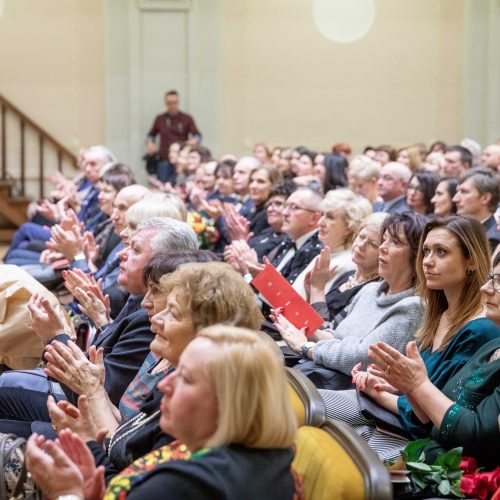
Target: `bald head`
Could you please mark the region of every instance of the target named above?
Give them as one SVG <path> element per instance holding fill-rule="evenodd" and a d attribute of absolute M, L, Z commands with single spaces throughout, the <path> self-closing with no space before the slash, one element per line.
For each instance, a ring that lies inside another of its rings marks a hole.
<path fill-rule="evenodd" d="M 500 172 L 500 145 L 496 144 L 491 144 L 486 147 L 483 152 L 481 156 L 481 163 L 482 165 L 491 169 L 495 171 Z"/>

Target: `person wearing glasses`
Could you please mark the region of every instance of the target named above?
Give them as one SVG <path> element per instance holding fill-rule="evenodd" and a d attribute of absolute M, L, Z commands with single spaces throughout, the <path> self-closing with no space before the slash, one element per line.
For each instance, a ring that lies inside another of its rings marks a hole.
<path fill-rule="evenodd" d="M 318 223 L 321 217 L 319 206 L 322 200 L 322 195 L 317 191 L 307 187 L 298 187 L 287 199 L 283 207 L 283 221 L 282 230 L 289 238 L 283 242 L 268 255 L 269 260 L 292 285 L 299 275 L 320 252 L 323 246 L 318 237 Z"/>
<path fill-rule="evenodd" d="M 500 448 L 500 291 L 500 255 L 496 255 L 493 264 L 493 273 L 488 275 L 487 281 L 481 289 L 484 300 L 484 315 L 497 325 L 498 336 L 478 349 L 461 369 L 440 390 L 430 381 L 426 366 L 417 349 L 411 349 L 408 358 L 382 344 L 371 348 L 370 356 L 376 364 L 371 371 L 393 387 L 406 394 L 427 415 L 427 419 L 432 423 L 431 440 L 424 449 L 426 462 L 433 463 L 438 453 L 458 446 L 463 447 L 463 455 L 476 458 L 479 466 L 492 469 L 498 465 L 498 452 Z"/>
<path fill-rule="evenodd" d="M 406 201 L 411 210 L 415 213 L 419 213 L 425 216 L 432 216 L 434 209 L 433 204 L 431 201 L 435 193 L 437 186 L 440 181 L 440 179 L 437 173 L 425 171 L 418 171 L 411 176 L 407 189 L 406 196 Z"/>
<path fill-rule="evenodd" d="M 381 168 L 380 175 L 378 182 L 378 191 L 380 196 L 384 202 L 383 206 L 380 211 L 391 213 L 402 213 L 410 210 L 406 202 L 406 192 L 409 180 L 412 174 L 410 169 L 404 164 L 396 162 L 388 162 Z"/>

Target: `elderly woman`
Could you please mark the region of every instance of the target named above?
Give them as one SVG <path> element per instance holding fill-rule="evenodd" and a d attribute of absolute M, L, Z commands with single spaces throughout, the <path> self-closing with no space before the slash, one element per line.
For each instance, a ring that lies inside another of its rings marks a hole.
<path fill-rule="evenodd" d="M 297 489 L 290 468 L 293 455 L 291 448 L 295 437 L 296 423 L 288 395 L 285 373 L 272 346 L 255 332 L 219 325 L 201 331 L 180 356 L 177 369 L 158 384 L 162 394 L 160 425 L 162 431 L 177 438 L 175 442 L 165 445 L 137 460 L 113 479 L 104 493 L 103 469 L 97 469 L 88 450 L 78 435 L 63 431 L 58 443 L 47 442 L 35 435 L 30 438 L 27 451 L 28 468 L 46 495 L 52 498 L 63 495 L 75 495 L 79 498 L 137 499 L 218 498 L 232 498 L 293 499 Z M 258 391 L 248 392 L 250 385 L 259 387 Z"/>
<path fill-rule="evenodd" d="M 333 327 L 337 326 L 340 321 L 345 318 L 348 312 L 347 307 L 358 293 L 366 284 L 379 279 L 379 247 L 381 243 L 381 227 L 388 214 L 382 213 L 375 213 L 367 216 L 361 223 L 356 233 L 351 250 L 351 259 L 355 266 L 355 270 L 346 272 L 340 275 L 333 284 L 329 291 L 325 294 L 325 286 L 330 274 L 329 261 L 319 258 L 311 273 L 310 282 L 310 301 L 312 306 L 326 321 L 331 322 Z"/>
<path fill-rule="evenodd" d="M 428 223 L 422 236 L 417 262 L 417 269 L 420 294 L 427 304 L 426 314 L 417 335 L 420 351 L 430 382 L 440 389 L 458 372 L 476 351 L 489 341 L 498 337 L 498 327 L 490 320 L 483 317 L 483 303 L 479 291 L 489 269 L 489 252 L 488 243 L 481 224 L 474 219 L 462 217 L 452 217 L 445 219 L 436 219 Z M 357 388 L 372 398 L 379 406 L 363 397 L 359 400 L 362 408 L 366 403 L 371 408 L 377 408 L 378 427 L 384 429 L 384 422 L 389 420 L 391 415 L 398 414 L 401 429 L 414 439 L 428 436 L 431 428 L 432 413 L 428 413 L 430 400 L 422 406 L 413 398 L 413 394 L 403 394 L 400 387 L 388 385 L 382 377 L 392 382 L 391 370 L 401 375 L 401 363 L 419 358 L 415 343 L 410 343 L 406 349 L 407 358 L 380 340 L 370 347 L 369 357 L 377 361 L 377 366 L 366 372 L 359 371 L 359 364 L 354 368 L 353 373 Z M 360 414 L 360 408 L 355 391 L 323 391 L 322 395 L 326 404 L 328 417 L 342 419 L 353 425 L 383 459 L 389 459 L 397 456 L 406 439 L 389 436 L 378 430 Z M 407 378 L 412 378 L 410 370 Z"/>
<path fill-rule="evenodd" d="M 152 354 L 168 362 L 171 367 L 176 367 L 181 353 L 201 328 L 221 322 L 258 330 L 263 319 L 257 307 L 252 290 L 237 273 L 225 264 L 212 262 L 181 265 L 177 271 L 162 278 L 158 290 L 153 292 L 154 308 L 163 307 L 152 319 L 152 329 L 156 335 L 151 345 Z M 106 476 L 110 477 L 128 465 L 132 461 L 152 449 L 164 438 L 158 430 L 160 394 L 136 379 L 127 390 L 120 403 L 121 416 L 116 419 L 116 412 L 111 413 L 106 394 L 98 376 L 90 377 L 92 370 L 91 366 L 83 386 L 72 388 L 85 397 L 79 401 L 81 419 L 72 418 L 78 411 L 66 402 L 56 405 L 50 401 L 49 408 L 52 419 L 57 428 L 68 427 L 78 431 L 88 443 L 98 464 L 106 465 Z M 49 371 L 55 369 L 54 375 L 64 377 L 58 362 L 62 363 L 61 356 L 70 354 L 64 346 L 59 345 L 48 366 Z M 100 428 L 108 428 L 111 439 L 106 452 L 96 440 Z M 139 372 L 138 377 L 144 372 L 143 367 Z M 67 384 L 74 384 L 70 379 Z M 140 410 L 136 409 L 140 402 Z"/>
<path fill-rule="evenodd" d="M 364 218 L 372 212 L 369 202 L 361 196 L 356 195 L 347 189 L 339 189 L 328 192 L 320 204 L 321 216 L 318 223 L 319 231 L 319 239 L 325 247 L 318 256 L 298 275 L 293 284 L 294 289 L 305 299 L 309 294 L 308 286 L 309 276 L 313 277 L 318 267 L 328 265 L 331 270 L 328 274 L 328 278 L 323 285 L 324 292 L 327 293 L 336 279 L 345 272 L 355 269 L 351 257 L 351 248 L 355 234 Z"/>
<path fill-rule="evenodd" d="M 404 213 L 388 215 L 382 226 L 382 243 L 379 248 L 379 273 L 383 281 L 366 284 L 352 301 L 351 310 L 346 317 L 330 335 L 328 339 L 316 343 L 308 340 L 305 334 L 294 327 L 281 315 L 277 316 L 276 326 L 289 347 L 307 359 L 312 359 L 319 365 L 349 375 L 354 365 L 359 362 L 366 362 L 369 346 L 379 340 L 384 340 L 401 352 L 409 340 L 413 339 L 423 315 L 423 305 L 421 299 L 415 293 L 415 264 L 419 238 L 425 224 L 423 217 L 416 214 Z"/>
<path fill-rule="evenodd" d="M 365 197 L 371 204 L 374 211 L 380 211 L 383 206 L 383 199 L 379 196 L 378 189 L 378 180 L 380 176 L 380 171 L 381 167 L 379 163 L 366 155 L 358 155 L 350 162 L 348 173 L 348 183 L 351 190 L 357 194 Z"/>

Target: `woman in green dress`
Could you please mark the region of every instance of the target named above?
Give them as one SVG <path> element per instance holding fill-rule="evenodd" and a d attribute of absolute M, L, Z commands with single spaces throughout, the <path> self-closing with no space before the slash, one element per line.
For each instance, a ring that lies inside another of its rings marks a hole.
<path fill-rule="evenodd" d="M 432 423 L 431 440 L 425 448 L 426 461 L 432 463 L 436 455 L 445 449 L 461 446 L 465 456 L 474 456 L 481 467 L 492 468 L 499 465 L 500 461 L 500 331 L 499 336 L 479 349 L 463 367 L 446 383 L 441 392 L 429 379 L 425 365 L 414 344 L 409 345 L 408 358 L 383 343 L 371 347 L 370 356 L 377 363 L 369 369 L 373 375 L 383 378 L 386 382 L 404 392 L 428 418 Z M 500 327 L 500 254 L 497 254 L 493 264 L 493 273 L 488 276 L 488 282 L 480 289 L 485 299 L 485 316 Z"/>

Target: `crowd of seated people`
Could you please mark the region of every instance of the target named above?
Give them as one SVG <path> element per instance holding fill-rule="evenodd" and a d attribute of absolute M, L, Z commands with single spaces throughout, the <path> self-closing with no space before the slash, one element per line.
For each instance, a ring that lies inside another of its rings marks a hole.
<path fill-rule="evenodd" d="M 499 465 L 500 423 L 500 223 L 500 146 L 492 143 L 481 154 L 472 140 L 455 145 L 418 143 L 398 148 L 388 144 L 367 147 L 354 158 L 349 144 L 336 143 L 330 151 L 317 152 L 303 146 L 271 148 L 264 143 L 255 144 L 251 155 L 213 157 L 208 149 L 194 142 L 172 143 L 160 168 L 148 167 L 148 187 L 138 184 L 131 168 L 119 162 L 105 146 L 82 149 L 77 161 L 81 172 L 73 181 L 56 174 L 52 195 L 31 208 L 31 219 L 16 232 L 3 262 L 41 282 L 54 296 L 38 293 L 23 298 L 30 317 L 29 334 L 43 352 L 39 366 L 17 371 L 4 366 L 0 378 L 0 433 L 28 438 L 26 458 L 31 477 L 49 498 L 209 498 L 302 498 L 303 482 L 291 465 L 297 425 L 286 388 L 285 364 L 311 380 L 321 394 L 327 417 L 348 423 L 383 462 L 396 459 L 409 441 L 429 437 L 425 452 L 430 461 L 442 451 L 459 446 L 489 471 Z M 324 323 L 314 331 L 298 328 L 286 314 L 287 303 L 273 308 L 251 282 L 272 265 Z"/>

